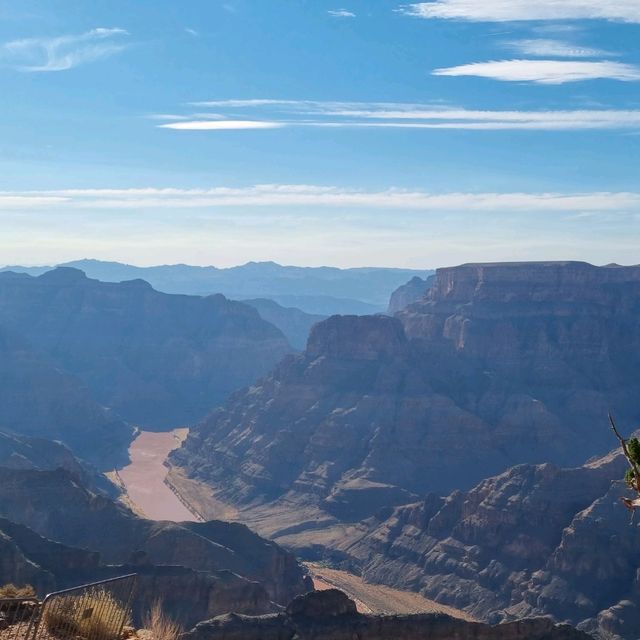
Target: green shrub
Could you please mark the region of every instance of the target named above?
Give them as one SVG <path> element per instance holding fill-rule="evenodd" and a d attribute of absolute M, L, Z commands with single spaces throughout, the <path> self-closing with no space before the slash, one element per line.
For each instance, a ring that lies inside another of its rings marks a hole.
<path fill-rule="evenodd" d="M 627 447 L 629 454 L 631 458 L 635 463 L 640 465 L 640 441 L 635 437 L 630 439 L 627 443 Z"/>

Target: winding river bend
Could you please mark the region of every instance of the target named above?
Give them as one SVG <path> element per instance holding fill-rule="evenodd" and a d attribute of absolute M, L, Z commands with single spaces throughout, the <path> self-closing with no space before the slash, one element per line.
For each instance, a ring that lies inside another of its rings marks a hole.
<path fill-rule="evenodd" d="M 184 428 L 166 432 L 157 432 L 141 431 L 129 448 L 131 464 L 117 472 L 126 494 L 126 498 L 132 508 L 145 517 L 157 520 L 184 521 L 196 521 L 196 517 L 178 498 L 165 482 L 168 470 L 164 463 L 170 452 L 179 446 L 188 433 L 188 429 Z"/>

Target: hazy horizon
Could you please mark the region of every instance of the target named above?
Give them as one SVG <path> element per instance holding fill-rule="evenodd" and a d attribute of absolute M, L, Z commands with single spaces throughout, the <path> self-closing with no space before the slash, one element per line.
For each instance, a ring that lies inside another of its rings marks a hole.
<path fill-rule="evenodd" d="M 331 268 L 343 270 L 354 269 L 379 269 L 421 271 L 432 271 L 442 268 L 461 266 L 465 264 L 488 264 L 496 261 L 467 261 L 458 263 L 412 267 L 392 266 L 384 264 L 365 264 L 350 266 L 344 266 L 323 263 L 313 264 L 304 264 L 282 263 L 272 260 L 251 260 L 244 262 L 224 265 L 220 264 L 179 262 L 169 263 L 142 263 L 126 262 L 108 258 L 102 259 L 82 257 L 62 260 L 58 262 L 49 264 L 41 263 L 37 264 L 21 263 L 0 263 L 0 269 L 6 269 L 12 267 L 35 269 L 63 266 L 72 263 L 85 262 L 112 263 L 134 268 L 140 268 L 181 267 L 212 268 L 220 270 L 237 268 L 246 266 L 250 264 L 272 264 L 285 268 Z M 536 260 L 532 261 L 512 260 L 499 261 L 507 263 L 512 262 L 584 262 L 600 267 L 614 265 L 623 267 L 632 266 L 638 266 L 640 263 L 623 263 L 617 262 L 597 263 L 586 260 L 560 259 L 556 260 Z"/>

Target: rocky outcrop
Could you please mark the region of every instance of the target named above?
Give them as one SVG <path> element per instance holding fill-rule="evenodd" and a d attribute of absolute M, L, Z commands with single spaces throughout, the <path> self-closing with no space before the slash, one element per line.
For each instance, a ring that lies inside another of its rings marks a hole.
<path fill-rule="evenodd" d="M 54 470 L 60 468 L 68 471 L 71 476 L 77 478 L 81 483 L 97 493 L 101 492 L 114 497 L 118 495 L 118 489 L 101 474 L 88 464 L 77 459 L 67 447 L 62 443 L 42 438 L 30 438 L 0 431 L 0 467 L 5 467 L 9 469 L 23 469 Z"/>
<path fill-rule="evenodd" d="M 0 274 L 0 325 L 27 340 L 33 350 L 41 354 L 65 371 L 83 380 L 97 400 L 134 424 L 156 427 L 189 424 L 203 416 L 235 390 L 252 382 L 273 367 L 291 349 L 282 333 L 272 325 L 264 321 L 253 308 L 217 295 L 206 297 L 161 294 L 141 279 L 119 283 L 106 283 L 88 279 L 80 270 L 61 268 L 36 277 L 7 272 Z"/>
<path fill-rule="evenodd" d="M 229 611 L 236 611 L 246 614 L 258 614 L 278 609 L 260 583 L 246 579 L 229 571 L 198 571 L 182 566 L 153 564 L 149 561 L 133 564 L 103 564 L 99 553 L 64 545 L 44 538 L 25 526 L 0 518 L 0 584 L 33 585 L 40 598 L 50 592 L 133 573 L 137 575 L 133 604 L 134 622 L 141 624 L 155 602 L 162 602 L 163 610 L 175 621 L 187 626 Z"/>
<path fill-rule="evenodd" d="M 394 291 L 390 298 L 387 313 L 393 315 L 401 311 L 410 305 L 423 299 L 427 292 L 433 285 L 435 281 L 435 276 L 431 276 L 425 280 L 415 275 L 411 280 Z"/>
<path fill-rule="evenodd" d="M 498 476 L 483 481 L 468 492 L 456 491 L 444 498 L 432 494 L 416 504 L 399 507 L 346 530 L 327 547 L 325 556 L 361 574 L 365 580 L 420 592 L 425 597 L 465 610 L 475 618 L 495 623 L 547 614 L 604 638 L 636 639 L 639 626 L 634 627 L 640 605 L 638 526 L 629 526 L 629 514 L 618 498 L 629 493 L 621 481 L 627 462 L 616 452 L 578 468 L 562 469 L 550 464 L 517 466 Z"/>
<path fill-rule="evenodd" d="M 119 565 L 134 563 L 139 566 L 156 565 L 178 566 L 188 571 L 215 575 L 217 588 L 221 585 L 221 575 L 239 593 L 247 592 L 253 613 L 266 603 L 274 602 L 284 604 L 294 596 L 310 589 L 310 582 L 293 556 L 273 543 L 261 538 L 242 525 L 217 522 L 183 524 L 145 520 L 134 515 L 124 507 L 103 496 L 91 492 L 67 471 L 60 469 L 53 471 L 0 469 L 0 516 L 32 529 L 39 535 L 72 547 L 79 547 L 99 552 L 104 563 Z M 240 583 L 231 576 L 241 577 Z"/>
<path fill-rule="evenodd" d="M 640 383 L 636 373 L 640 368 L 640 268 L 596 267 L 582 263 L 525 263 L 501 265 L 474 265 L 438 270 L 435 284 L 423 301 L 412 305 L 395 317 L 333 317 L 313 327 L 305 353 L 285 360 L 272 373 L 248 391 L 234 395 L 226 405 L 193 430 L 182 449 L 171 454 L 174 462 L 185 467 L 190 476 L 215 486 L 217 499 L 233 503 L 249 521 L 259 507 L 258 531 L 279 537 L 285 528 L 268 522 L 268 505 L 277 504 L 278 523 L 285 505 L 293 505 L 286 532 L 316 530 L 327 522 L 352 521 L 373 515 L 381 508 L 414 501 L 426 493 L 469 488 L 482 479 L 519 463 L 575 465 L 609 448 L 611 440 L 606 424 L 607 411 L 613 410 L 622 423 L 633 425 L 640 417 Z M 302 503 L 316 505 L 316 515 L 302 514 L 296 523 L 294 511 Z"/>
<path fill-rule="evenodd" d="M 311 314 L 294 307 L 285 307 L 270 299 L 259 298 L 243 300 L 243 302 L 255 308 L 263 319 L 280 329 L 292 346 L 298 350 L 304 350 L 312 327 L 319 322 L 326 319 L 327 315 Z"/>
<path fill-rule="evenodd" d="M 286 613 L 256 617 L 228 614 L 199 624 L 191 631 L 183 635 L 184 640 L 348 640 L 355 638 L 366 640 L 448 640 L 452 638 L 462 640 L 589 640 L 590 636 L 565 625 L 555 625 L 551 620 L 544 618 L 526 620 L 492 627 L 486 625 L 458 620 L 442 614 L 429 614 L 394 616 L 373 616 L 357 614 L 354 603 L 338 590 L 330 590 L 311 593 L 296 600 L 288 607 Z"/>
<path fill-rule="evenodd" d="M 3 551 L 0 555 L 2 562 L 0 570 L 0 584 L 32 585 L 40 596 L 59 588 L 63 588 L 84 582 L 87 576 L 99 576 L 100 558 L 98 553 L 71 547 L 46 539 L 27 527 L 15 523 L 5 518 L 0 518 L 0 542 L 3 546 Z"/>

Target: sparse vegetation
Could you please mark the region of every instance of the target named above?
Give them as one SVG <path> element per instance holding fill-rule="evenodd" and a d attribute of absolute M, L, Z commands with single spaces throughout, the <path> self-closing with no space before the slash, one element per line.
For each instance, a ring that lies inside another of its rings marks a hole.
<path fill-rule="evenodd" d="M 150 632 L 152 640 L 177 640 L 183 631 L 180 625 L 169 618 L 163 610 L 160 602 L 156 601 L 151 608 L 149 612 L 145 617 L 143 621 L 146 630 Z"/>
<path fill-rule="evenodd" d="M 78 637 L 84 640 L 118 640 L 122 630 L 122 625 L 130 622 L 128 614 L 122 604 L 106 591 L 98 590 L 88 595 L 76 596 L 67 596 L 55 602 L 53 606 L 45 609 L 43 616 L 47 630 L 54 636 L 62 638 Z"/>
<path fill-rule="evenodd" d="M 35 590 L 31 585 L 19 586 L 12 584 L 7 584 L 0 587 L 0 599 L 11 598 L 32 598 L 36 595 Z"/>
<path fill-rule="evenodd" d="M 624 455 L 629 464 L 629 468 L 625 473 L 625 481 L 629 487 L 635 492 L 636 496 L 634 499 L 623 497 L 621 499 L 623 503 L 631 513 L 631 519 L 630 524 L 633 524 L 635 513 L 640 506 L 640 440 L 635 437 L 628 439 L 623 438 L 618 430 L 613 418 L 610 414 L 609 419 L 612 430 L 619 441 Z"/>

